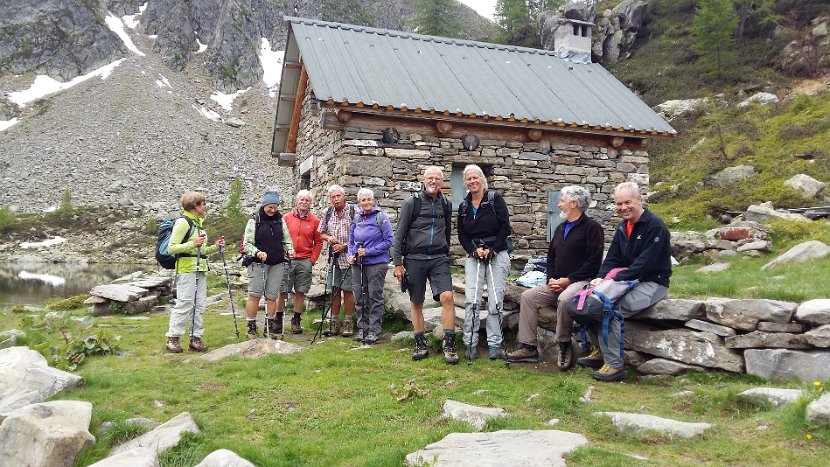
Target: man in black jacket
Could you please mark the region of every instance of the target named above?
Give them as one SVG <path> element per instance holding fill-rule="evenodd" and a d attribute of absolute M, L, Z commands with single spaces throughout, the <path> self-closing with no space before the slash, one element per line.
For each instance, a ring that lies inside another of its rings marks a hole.
<path fill-rule="evenodd" d="M 441 186 L 443 182 L 443 172 L 440 167 L 430 166 L 425 169 L 424 175 L 423 190 L 403 203 L 398 220 L 393 250 L 394 274 L 399 282 L 407 278 L 411 307 L 411 320 L 414 328 L 415 350 L 412 356 L 412 360 L 421 360 L 428 355 L 423 312 L 427 279 L 435 301 L 440 301 L 442 309 L 442 322 L 444 333 L 443 353 L 446 364 L 457 364 L 458 358 L 455 347 L 455 312 L 453 298 L 449 256 L 451 203 L 441 192 Z"/>
<path fill-rule="evenodd" d="M 595 287 L 602 283 L 608 273 L 617 270 L 614 281 L 629 281 L 636 285 L 615 302 L 621 316 L 626 319 L 667 297 L 671 270 L 671 253 L 670 234 L 663 221 L 644 207 L 638 185 L 633 182 L 624 182 L 615 187 L 614 196 L 616 210 L 623 219 L 618 225 L 607 255 L 591 285 Z M 600 324 L 589 327 L 588 334 L 595 350 L 588 356 L 577 361 L 579 365 L 599 369 L 591 373 L 593 378 L 602 381 L 619 381 L 625 378 L 624 362 L 620 344 L 621 336 L 621 322 L 611 318 L 606 336 L 599 337 Z"/>
<path fill-rule="evenodd" d="M 539 309 L 544 306 L 557 306 L 557 338 L 559 345 L 558 365 L 561 372 L 567 370 L 573 364 L 573 350 L 571 345 L 572 321 L 562 304 L 572 297 L 596 275 L 601 263 L 604 244 L 603 230 L 599 223 L 585 214 L 590 204 L 590 192 L 581 186 L 567 186 L 561 189 L 562 194 L 558 206 L 564 222 L 558 225 L 550 242 L 547 259 L 547 281 L 522 293 L 520 303 L 519 331 L 517 339 L 521 346 L 517 350 L 507 355 L 507 362 L 537 362 L 539 357 L 537 349 L 537 330 Z"/>

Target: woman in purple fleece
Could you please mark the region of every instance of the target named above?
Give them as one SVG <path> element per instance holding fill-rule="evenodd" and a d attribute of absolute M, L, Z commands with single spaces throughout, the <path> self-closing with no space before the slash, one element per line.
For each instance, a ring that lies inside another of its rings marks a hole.
<path fill-rule="evenodd" d="M 393 230 L 389 218 L 375 203 L 373 190 L 362 188 L 357 193 L 359 209 L 351 225 L 348 249 L 348 261 L 352 266 L 353 288 L 355 295 L 355 304 L 358 317 L 357 332 L 354 339 L 367 344 L 374 344 L 380 338 L 383 312 L 384 310 L 383 289 L 390 259 L 389 251 L 393 244 Z"/>

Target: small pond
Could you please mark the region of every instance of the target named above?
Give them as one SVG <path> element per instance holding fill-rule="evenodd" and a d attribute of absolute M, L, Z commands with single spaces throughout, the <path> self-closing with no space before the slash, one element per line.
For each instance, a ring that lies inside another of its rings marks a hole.
<path fill-rule="evenodd" d="M 94 286 L 110 282 L 115 279 L 139 270 L 152 270 L 152 266 L 143 265 L 105 264 L 72 265 L 68 264 L 32 263 L 0 263 L 0 307 L 18 305 L 35 305 L 52 298 L 65 298 L 89 292 Z"/>

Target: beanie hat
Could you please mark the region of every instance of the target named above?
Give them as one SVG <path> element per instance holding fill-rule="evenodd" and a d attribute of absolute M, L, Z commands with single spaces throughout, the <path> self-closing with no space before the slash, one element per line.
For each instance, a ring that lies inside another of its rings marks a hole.
<path fill-rule="evenodd" d="M 278 190 L 274 189 L 272 190 L 265 191 L 261 204 L 264 206 L 271 204 L 280 204 L 280 194 Z"/>

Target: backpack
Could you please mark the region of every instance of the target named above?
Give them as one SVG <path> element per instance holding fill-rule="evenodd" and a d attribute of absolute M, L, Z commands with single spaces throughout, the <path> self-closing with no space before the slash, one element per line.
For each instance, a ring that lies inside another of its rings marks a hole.
<path fill-rule="evenodd" d="M 468 203 L 465 197 L 462 201 L 459 206 L 459 221 L 463 221 L 467 211 Z M 487 202 L 491 207 L 495 216 L 498 217 L 496 212 L 494 204 L 495 192 L 488 189 L 487 192 Z M 506 240 L 508 253 L 511 253 L 513 250 L 512 227 L 511 226 L 510 232 Z"/>
<path fill-rule="evenodd" d="M 155 257 L 160 266 L 166 269 L 175 269 L 178 257 L 194 256 L 190 254 L 181 254 L 173 255 L 168 252 L 168 248 L 171 240 L 173 227 L 178 219 L 169 219 L 160 223 L 158 230 L 157 239 L 155 250 Z M 187 221 L 189 227 L 188 232 L 183 238 L 181 243 L 184 243 L 192 234 L 194 228 L 194 224 L 192 220 L 185 216 L 180 216 Z"/>
<path fill-rule="evenodd" d="M 565 310 L 572 319 L 581 325 L 580 335 L 584 345 L 585 340 L 584 331 L 587 326 L 601 324 L 602 339 L 607 346 L 608 340 L 608 327 L 611 320 L 617 320 L 620 324 L 620 356 L 624 352 L 624 319 L 615 302 L 638 284 L 638 280 L 623 281 L 607 280 L 594 288 L 586 285 L 576 296 L 564 303 Z"/>

